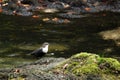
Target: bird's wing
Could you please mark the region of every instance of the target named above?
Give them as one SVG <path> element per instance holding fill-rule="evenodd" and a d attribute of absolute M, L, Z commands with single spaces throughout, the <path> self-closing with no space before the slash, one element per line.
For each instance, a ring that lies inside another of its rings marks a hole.
<path fill-rule="evenodd" d="M 40 47 L 39 49 L 35 50 L 32 52 L 30 53 L 32 54 L 36 54 L 43 51 L 42 50 Z"/>

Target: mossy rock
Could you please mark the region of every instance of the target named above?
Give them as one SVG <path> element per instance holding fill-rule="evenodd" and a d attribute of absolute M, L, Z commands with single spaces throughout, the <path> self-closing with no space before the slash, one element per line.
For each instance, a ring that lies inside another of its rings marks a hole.
<path fill-rule="evenodd" d="M 73 72 L 71 72 L 75 74 L 75 75 L 88 74 L 95 74 L 99 73 L 99 69 L 96 64 L 90 64 L 86 65 L 80 66 L 77 68 L 72 69 Z"/>
<path fill-rule="evenodd" d="M 98 63 L 98 64 L 102 71 L 103 70 L 105 72 L 109 73 L 113 73 L 120 74 L 120 62 L 115 59 L 111 58 L 101 58 Z"/>
<path fill-rule="evenodd" d="M 67 68 L 66 69 L 67 72 L 70 71 L 74 74 L 78 76 L 78 75 L 85 74 L 98 74 L 100 69 L 99 68 L 97 64 L 99 59 L 100 59 L 100 56 L 96 55 L 97 54 L 83 53 L 79 53 L 81 54 L 77 54 L 73 56 L 70 58 L 70 63 L 68 60 L 68 64 L 69 63 Z"/>
<path fill-rule="evenodd" d="M 105 78 L 104 75 L 107 75 L 107 78 L 110 74 L 110 78 L 112 77 L 113 78 L 113 77 L 115 78 L 116 76 L 116 80 L 119 76 L 120 78 L 119 74 L 120 76 L 120 62 L 115 59 L 111 58 L 105 58 L 101 57 L 98 55 L 90 53 L 85 52 L 79 53 L 73 56 L 67 60 L 57 68 L 63 68 L 67 63 L 67 65 L 64 69 L 64 71 L 67 75 L 67 73 L 71 73 L 76 76 L 80 77 L 84 75 L 86 76 L 88 75 L 92 75 L 101 76 L 101 79 L 100 80 Z M 110 79 L 111 80 L 113 79 Z"/>

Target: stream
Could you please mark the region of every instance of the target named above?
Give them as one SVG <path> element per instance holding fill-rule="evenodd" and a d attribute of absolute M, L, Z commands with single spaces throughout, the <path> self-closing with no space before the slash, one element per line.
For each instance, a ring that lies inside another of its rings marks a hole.
<path fill-rule="evenodd" d="M 119 59 L 120 45 L 118 45 L 120 37 L 116 40 L 112 39 L 107 39 L 106 41 L 102 35 L 100 35 L 101 32 L 108 31 L 116 29 L 120 26 L 120 13 L 106 12 L 101 12 L 97 13 L 90 13 L 89 16 L 80 18 L 67 18 L 71 22 L 67 23 L 48 23 L 43 21 L 43 19 L 48 18 L 54 19 L 52 18 L 67 19 L 62 17 L 57 15 L 58 13 L 47 14 L 43 13 L 36 13 L 39 14 L 39 18 L 35 18 L 31 16 L 18 16 L 14 15 L 10 16 L 11 15 L 0 14 L 0 68 L 9 68 L 28 63 L 36 61 L 38 59 L 31 56 L 26 55 L 39 47 L 45 42 L 49 42 L 50 43 L 49 50 L 48 54 L 44 56 L 51 57 L 55 57 L 57 58 L 62 57 L 67 58 L 75 54 L 82 52 L 86 52 L 98 54 L 102 56 L 106 56 L 113 57 Z M 54 55 L 50 55 L 53 54 L 54 52 Z"/>

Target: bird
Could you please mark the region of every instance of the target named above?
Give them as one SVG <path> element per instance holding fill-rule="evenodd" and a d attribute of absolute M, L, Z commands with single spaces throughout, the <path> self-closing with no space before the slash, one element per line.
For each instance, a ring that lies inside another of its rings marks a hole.
<path fill-rule="evenodd" d="M 35 50 L 29 54 L 32 55 L 36 57 L 43 57 L 46 53 L 47 55 L 49 44 L 48 42 L 44 42 L 40 48 Z"/>

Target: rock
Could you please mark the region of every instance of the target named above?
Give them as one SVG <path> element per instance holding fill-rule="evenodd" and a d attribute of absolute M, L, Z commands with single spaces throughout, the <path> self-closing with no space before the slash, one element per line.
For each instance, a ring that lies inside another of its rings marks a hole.
<path fill-rule="evenodd" d="M 70 5 L 62 2 L 57 1 L 59 2 L 55 1 L 57 2 L 51 3 L 50 2 L 47 6 L 48 8 L 59 9 L 60 10 L 65 9 L 70 7 Z"/>
<path fill-rule="evenodd" d="M 31 16 L 32 14 L 32 12 L 28 11 L 32 9 L 33 8 L 29 5 L 27 6 L 20 4 L 22 5 L 19 5 L 11 1 L 12 2 L 8 2 L 8 5 L 4 6 L 3 7 L 3 13 L 9 15 L 16 15 L 27 16 Z"/>
<path fill-rule="evenodd" d="M 115 74 L 120 74 L 120 62 L 115 59 L 109 58 L 103 58 L 98 55 L 89 53 L 83 53 L 85 52 L 81 53 L 75 55 L 70 58 L 65 62 L 60 66 L 62 67 L 58 67 L 58 69 L 62 69 L 64 65 L 65 66 L 67 63 L 66 69 L 65 67 L 64 71 L 67 72 L 71 73 L 79 77 L 79 79 L 84 80 L 103 80 L 112 79 L 117 78 L 115 79 L 120 79 L 118 75 Z M 105 76 L 109 77 L 107 78 L 103 77 Z"/>
<path fill-rule="evenodd" d="M 27 64 L 16 67 L 12 69 L 4 69 L 0 70 L 0 79 L 3 80 L 8 80 L 8 77 L 10 80 L 14 79 L 14 80 L 18 79 L 22 80 L 26 79 L 25 80 L 59 80 L 109 80 L 107 79 L 111 80 L 116 79 L 114 80 L 119 80 L 120 78 L 119 73 L 120 75 L 120 62 L 115 59 L 111 58 L 104 58 L 99 56 L 99 55 L 83 52 L 78 54 L 77 54 L 67 59 L 62 58 L 44 57 L 32 63 Z"/>
<path fill-rule="evenodd" d="M 41 10 L 46 13 L 53 13 L 60 12 L 58 11 L 60 10 L 51 8 L 48 8 Z"/>
<path fill-rule="evenodd" d="M 65 10 L 63 11 L 71 9 L 72 11 L 76 11 L 75 12 L 80 14 L 81 13 L 91 13 L 103 11 L 107 11 L 120 12 L 120 1 L 118 0 L 74 0 L 76 1 L 70 0 L 58 0 L 56 1 L 52 0 L 46 1 L 48 0 L 42 1 L 44 0 L 26 0 L 22 1 L 12 0 L 13 1 L 3 2 L 5 3 L 1 5 L 2 9 L 2 12 L 3 14 L 14 15 L 14 10 L 15 12 L 15 14 L 23 16 L 29 16 L 33 15 L 33 13 L 29 11 L 34 11 L 43 9 L 43 12 L 48 13 L 52 13 L 59 12 L 59 10 L 61 11 Z M 77 17 L 82 17 L 80 16 L 72 15 L 72 16 Z M 67 15 L 69 16 L 71 17 L 71 15 Z"/>

